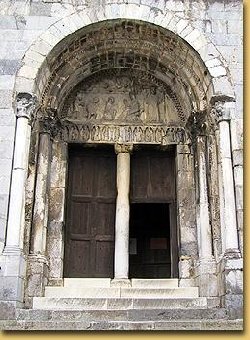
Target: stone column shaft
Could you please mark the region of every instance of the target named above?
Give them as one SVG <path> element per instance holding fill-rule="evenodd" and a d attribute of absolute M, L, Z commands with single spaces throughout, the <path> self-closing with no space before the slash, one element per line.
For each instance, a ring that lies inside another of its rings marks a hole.
<path fill-rule="evenodd" d="M 205 154 L 206 150 L 206 136 L 199 136 L 197 139 L 197 145 L 199 168 L 199 202 L 200 234 L 200 260 L 208 259 L 211 260 L 213 256 L 212 255 L 212 236 L 210 224 L 209 219 L 208 193 L 207 181 L 206 162 Z"/>
<path fill-rule="evenodd" d="M 130 157 L 129 150 L 125 146 L 120 146 L 116 148 L 117 156 L 117 195 L 116 208 L 115 231 L 115 279 L 128 279 L 129 265 L 129 212 L 130 208 L 129 203 L 130 170 Z"/>
<path fill-rule="evenodd" d="M 46 245 L 47 218 L 48 215 L 47 212 L 48 208 L 47 205 L 48 195 L 47 191 L 48 185 L 48 175 L 50 159 L 50 135 L 47 133 L 41 133 L 39 140 L 39 150 L 37 171 L 35 193 L 35 200 L 33 218 L 32 228 L 32 232 L 31 253 L 45 255 Z"/>
<path fill-rule="evenodd" d="M 14 155 L 13 164 L 10 194 L 10 201 L 9 205 L 7 229 L 6 244 L 4 252 L 20 251 L 23 247 L 20 243 L 23 225 L 23 218 L 25 198 L 25 184 L 27 172 L 28 153 L 29 145 L 27 145 L 30 140 L 30 128 L 29 123 L 34 107 L 34 98 L 29 94 L 21 94 L 17 99 L 17 117 L 15 139 Z"/>
<path fill-rule="evenodd" d="M 224 248 L 225 252 L 229 251 L 234 250 L 238 251 L 238 241 L 235 199 L 233 174 L 231 154 L 231 148 L 229 124 L 228 120 L 221 120 L 219 123 L 219 133 L 220 131 L 219 143 L 220 161 L 222 189 L 222 193 L 223 197 L 221 199 L 224 226 L 225 230 L 223 234 L 224 236 Z"/>

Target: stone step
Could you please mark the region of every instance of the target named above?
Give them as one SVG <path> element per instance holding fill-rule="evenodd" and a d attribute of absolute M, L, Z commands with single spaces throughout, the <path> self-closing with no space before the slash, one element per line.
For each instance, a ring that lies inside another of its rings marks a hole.
<path fill-rule="evenodd" d="M 50 321 L 55 320 L 66 321 L 110 321 L 148 321 L 171 320 L 216 319 L 227 319 L 226 310 L 217 308 L 212 309 L 202 308 L 191 309 L 183 308 L 178 309 L 129 309 L 123 310 L 119 309 L 109 310 L 48 310 L 22 309 L 17 312 L 17 320 L 30 320 L 44 321 L 46 320 Z"/>
<path fill-rule="evenodd" d="M 51 297 L 74 298 L 177 298 L 181 297 L 192 298 L 198 297 L 198 287 L 189 287 L 167 288 L 122 288 L 113 288 L 115 287 L 108 288 L 88 287 L 84 288 L 70 287 L 49 287 L 49 286 L 45 288 L 45 297 Z"/>
<path fill-rule="evenodd" d="M 131 284 L 132 288 L 178 288 L 178 279 L 131 279 Z"/>
<path fill-rule="evenodd" d="M 92 287 L 107 288 L 111 287 L 112 280 L 109 278 L 64 278 L 64 287 L 67 288 L 85 288 Z M 178 279 L 130 279 L 132 280 L 127 280 L 131 287 L 136 288 L 178 288 Z"/>
<path fill-rule="evenodd" d="M 158 331 L 169 330 L 180 330 L 184 331 L 191 330 L 189 331 L 198 330 L 202 331 L 213 330 L 211 331 L 217 330 L 221 331 L 225 330 L 234 331 L 239 331 L 243 330 L 243 320 L 227 320 L 219 319 L 215 320 L 207 319 L 202 320 L 190 320 L 148 321 L 130 322 L 132 321 L 109 321 L 111 322 L 102 321 L 98 322 L 94 321 L 68 321 L 68 322 L 57 320 L 59 321 L 29 321 L 25 320 L 13 321 L 0 321 L 0 329 L 11 330 L 63 330 L 72 330 L 74 331 L 79 330 L 86 331 L 115 330 L 113 331 L 122 330 L 126 331 L 129 330 L 135 331 L 148 330 Z"/>
<path fill-rule="evenodd" d="M 114 310 L 121 309 L 119 310 L 134 309 L 168 309 L 191 308 L 207 308 L 207 300 L 205 297 L 193 298 L 170 298 L 150 299 L 144 298 L 142 299 L 134 298 L 79 298 L 37 297 L 33 297 L 33 309 L 56 310 Z"/>
<path fill-rule="evenodd" d="M 64 278 L 64 287 L 67 288 L 77 288 L 94 287 L 105 288 L 109 288 L 110 286 L 111 279 L 109 278 Z"/>

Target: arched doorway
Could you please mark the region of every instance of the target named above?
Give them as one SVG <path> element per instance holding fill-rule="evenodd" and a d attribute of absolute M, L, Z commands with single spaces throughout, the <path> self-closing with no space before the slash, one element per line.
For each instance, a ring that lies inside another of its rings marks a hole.
<path fill-rule="evenodd" d="M 115 146 L 117 157 L 117 168 L 123 164 L 130 172 L 130 151 L 138 146 L 151 145 L 165 149 L 172 146 L 175 150 L 176 184 L 176 237 L 178 248 L 175 258 L 178 262 L 180 283 L 191 287 L 203 275 L 204 281 L 208 275 L 211 279 L 216 280 L 214 259 L 221 251 L 219 219 L 215 208 L 219 202 L 218 187 L 216 152 L 217 139 L 214 128 L 215 122 L 210 112 L 210 100 L 213 93 L 213 85 L 211 76 L 198 54 L 181 38 L 169 31 L 148 23 L 128 20 L 115 20 L 88 26 L 78 31 L 57 45 L 48 56 L 47 61 L 50 70 L 42 67 L 37 77 L 36 85 L 40 94 L 40 110 L 33 129 L 30 168 L 30 177 L 36 191 L 34 196 L 27 204 L 35 207 L 28 211 L 31 224 L 30 271 L 39 258 L 40 273 L 46 273 L 50 285 L 60 285 L 63 279 L 64 257 L 64 235 L 66 216 L 65 211 L 67 186 L 68 148 L 69 144 L 99 145 L 106 144 Z M 124 277 L 124 272 L 128 273 L 129 213 L 129 199 L 128 181 L 126 181 L 126 207 L 125 212 L 126 242 L 122 242 L 123 248 L 115 247 L 115 272 L 122 268 L 123 272 L 116 276 Z M 114 79 L 116 84 L 115 98 L 108 89 Z M 41 186 L 36 182 L 40 174 L 45 175 Z M 122 234 L 116 228 L 115 235 L 121 242 Z M 220 98 L 223 105 L 232 99 L 225 97 Z M 199 269 L 202 260 L 205 264 L 205 271 Z M 122 105 L 114 108 L 116 98 Z M 117 172 L 117 182 L 121 181 L 121 175 Z M 101 103 L 102 111 L 94 109 Z M 207 177 L 210 181 L 209 193 L 207 186 Z M 121 88 L 126 89 L 123 94 L 119 92 Z M 116 249 L 122 249 L 122 253 L 116 253 Z M 116 217 L 119 210 L 116 204 Z M 122 259 L 122 266 L 117 259 Z M 98 91 L 100 84 L 102 91 Z M 208 207 L 208 194 L 210 202 Z"/>

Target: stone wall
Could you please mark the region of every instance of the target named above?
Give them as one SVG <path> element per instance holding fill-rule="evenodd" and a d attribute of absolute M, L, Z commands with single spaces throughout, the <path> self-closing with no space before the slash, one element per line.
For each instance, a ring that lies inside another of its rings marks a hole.
<path fill-rule="evenodd" d="M 92 22 L 114 16 L 122 7 L 122 14 L 128 18 L 134 17 L 135 13 L 140 12 L 141 20 L 152 21 L 160 15 L 164 14 L 166 19 L 171 16 L 172 25 L 181 25 L 181 21 L 173 18 L 184 18 L 189 21 L 192 26 L 204 34 L 211 42 L 211 55 L 215 49 L 219 51 L 226 67 L 227 73 L 235 91 L 236 97 L 236 111 L 231 123 L 232 145 L 235 182 L 237 214 L 241 248 L 243 246 L 242 237 L 243 210 L 242 201 L 243 196 L 242 189 L 242 131 L 243 103 L 242 97 L 243 77 L 243 65 L 242 30 L 243 24 L 242 1 L 236 0 L 175 0 L 60 0 L 18 0 L 1 0 L 0 6 L 0 134 L 0 254 L 3 248 L 5 236 L 13 151 L 15 128 L 15 117 L 13 111 L 13 93 L 16 73 L 22 64 L 22 59 L 25 53 L 41 34 L 57 21 L 78 11 L 86 11 L 87 22 Z M 213 67 L 215 74 L 220 71 L 216 64 L 216 61 L 212 59 L 206 63 L 214 63 Z M 24 75 L 22 81 L 26 85 L 28 81 Z M 27 74 L 32 72 L 32 68 L 26 70 Z M 225 87 L 229 86 L 225 79 Z M 35 66 L 36 60 L 31 61 Z"/>

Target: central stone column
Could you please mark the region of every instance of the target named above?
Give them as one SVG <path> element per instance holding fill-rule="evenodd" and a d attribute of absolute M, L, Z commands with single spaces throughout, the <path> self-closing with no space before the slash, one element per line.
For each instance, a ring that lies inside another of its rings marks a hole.
<path fill-rule="evenodd" d="M 128 279 L 129 265 L 129 212 L 130 208 L 129 203 L 130 170 L 130 153 L 132 150 L 132 145 L 116 144 L 115 147 L 115 151 L 117 154 L 117 194 L 116 209 L 115 232 L 115 279 Z"/>

